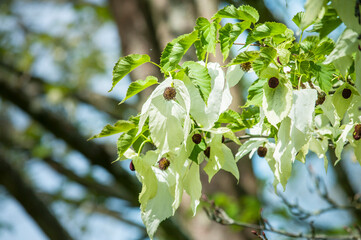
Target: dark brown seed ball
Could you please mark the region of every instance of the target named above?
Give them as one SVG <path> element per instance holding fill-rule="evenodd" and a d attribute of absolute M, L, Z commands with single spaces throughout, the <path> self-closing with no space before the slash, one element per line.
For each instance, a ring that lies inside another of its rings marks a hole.
<path fill-rule="evenodd" d="M 135 167 L 134 166 L 133 161 L 131 161 L 129 167 L 129 168 L 131 171 L 135 171 Z"/>
<path fill-rule="evenodd" d="M 349 89 L 345 88 L 344 90 L 343 88 L 342 95 L 344 99 L 346 99 L 350 98 L 350 97 L 352 93 L 353 92 Z"/>
<path fill-rule="evenodd" d="M 354 131 L 361 135 L 361 124 L 356 124 L 354 128 L 356 130 Z"/>
<path fill-rule="evenodd" d="M 251 62 L 244 62 L 246 63 L 242 63 L 240 64 L 241 68 L 244 72 L 248 72 L 251 68 L 252 66 Z"/>
<path fill-rule="evenodd" d="M 166 100 L 169 101 L 174 99 L 176 95 L 176 91 L 175 88 L 171 87 L 166 87 L 168 88 L 165 88 L 163 95 Z"/>
<path fill-rule="evenodd" d="M 277 61 L 281 66 L 282 64 L 280 60 L 280 57 L 278 55 L 277 60 Z"/>
<path fill-rule="evenodd" d="M 210 156 L 210 147 L 207 147 L 205 151 L 204 149 L 204 153 L 207 158 L 211 157 Z"/>
<path fill-rule="evenodd" d="M 322 93 L 318 93 L 318 99 L 316 101 L 316 105 L 322 105 L 324 103 L 326 95 L 324 92 L 320 92 Z"/>
<path fill-rule="evenodd" d="M 225 141 L 225 137 L 223 135 L 222 137 L 222 143 L 226 142 Z"/>
<path fill-rule="evenodd" d="M 258 155 L 261 157 L 265 157 L 267 153 L 267 148 L 266 147 L 262 147 L 262 146 L 258 148 L 257 151 Z"/>
<path fill-rule="evenodd" d="M 195 144 L 199 144 L 200 143 L 202 139 L 202 135 L 200 134 L 195 134 L 192 136 L 192 140 Z"/>
<path fill-rule="evenodd" d="M 170 161 L 166 158 L 165 157 L 161 158 L 158 162 L 159 166 L 159 169 L 164 170 L 165 170 L 169 167 L 170 163 Z"/>
<path fill-rule="evenodd" d="M 279 81 L 278 78 L 274 77 L 273 77 L 269 79 L 268 84 L 270 88 L 275 88 L 279 85 Z"/>
<path fill-rule="evenodd" d="M 355 140 L 359 140 L 361 138 L 361 134 L 355 131 L 353 133 L 353 137 Z"/>

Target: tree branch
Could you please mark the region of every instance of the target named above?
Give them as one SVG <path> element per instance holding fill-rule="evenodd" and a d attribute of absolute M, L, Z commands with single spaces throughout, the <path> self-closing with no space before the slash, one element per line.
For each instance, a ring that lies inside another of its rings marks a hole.
<path fill-rule="evenodd" d="M 82 89 L 84 90 L 68 89 L 69 91 L 68 95 L 73 98 L 79 101 L 92 106 L 100 111 L 104 112 L 116 119 L 124 119 L 123 112 L 127 109 L 136 107 L 125 103 L 121 104 L 123 105 L 118 105 L 119 101 L 113 98 L 104 96 L 88 90 Z M 0 61 L 0 67 L 12 74 L 13 74 L 19 77 L 25 77 L 29 79 L 31 83 L 35 84 L 38 91 L 37 95 L 44 94 L 46 85 L 48 84 L 47 81 L 42 78 L 34 76 L 24 72 L 17 69 L 13 66 L 4 62 Z"/>
<path fill-rule="evenodd" d="M 229 217 L 225 211 L 221 208 L 216 206 L 213 201 L 209 201 L 204 195 L 201 199 L 211 206 L 203 207 L 208 217 L 213 221 L 223 225 L 237 226 L 242 227 L 254 229 L 263 232 L 270 232 L 281 235 L 286 236 L 290 238 L 301 239 L 307 239 L 322 240 L 331 238 L 335 240 L 341 240 L 360 239 L 360 235 L 358 233 L 358 229 L 355 229 L 355 233 L 350 233 L 347 235 L 336 235 L 316 234 L 314 227 L 311 234 L 298 233 L 294 233 L 276 229 L 270 225 L 266 219 L 260 219 L 262 220 L 260 225 L 253 224 L 237 221 Z M 259 235 L 256 231 L 252 231 L 254 234 Z"/>
<path fill-rule="evenodd" d="M 18 172 L 6 161 L 4 157 L 0 153 L 0 184 L 4 185 L 10 194 L 14 196 L 17 200 L 24 208 L 32 218 L 36 221 L 39 226 L 43 231 L 50 239 L 57 240 L 71 240 L 72 238 L 69 234 L 61 225 L 57 220 L 55 216 L 51 213 L 44 203 L 39 199 L 32 188 L 27 184 L 24 181 Z"/>
<path fill-rule="evenodd" d="M 90 160 L 91 163 L 95 165 L 100 165 L 111 173 L 119 183 L 125 196 L 129 196 L 128 201 L 134 206 L 138 206 L 138 194 L 140 190 L 140 184 L 135 178 L 131 176 L 123 169 L 117 165 L 112 165 L 111 162 L 116 158 L 107 151 L 103 145 L 97 144 L 95 142 L 87 141 L 71 123 L 61 116 L 46 110 L 39 104 L 32 104 L 33 102 L 27 94 L 22 89 L 11 86 L 6 80 L 0 77 L 0 96 L 4 97 L 16 105 L 31 116 L 35 120 L 41 124 L 45 128 L 51 132 L 57 137 L 64 140 L 67 144 L 81 153 Z"/>

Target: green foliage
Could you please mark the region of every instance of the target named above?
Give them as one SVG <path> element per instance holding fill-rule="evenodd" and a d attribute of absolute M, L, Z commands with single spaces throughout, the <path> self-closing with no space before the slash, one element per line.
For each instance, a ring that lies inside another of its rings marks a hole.
<path fill-rule="evenodd" d="M 119 81 L 126 76 L 126 75 L 139 66 L 147 62 L 150 62 L 150 58 L 148 55 L 132 54 L 125 57 L 120 58 L 113 68 L 113 75 L 112 88 L 108 91 L 110 92 Z"/>
<path fill-rule="evenodd" d="M 352 137 L 354 127 L 361 122 L 361 96 L 361 55 L 359 35 L 361 31 L 355 21 L 348 4 L 341 4 L 341 0 L 333 0 L 331 5 L 325 5 L 326 1 L 307 0 L 305 13 L 299 13 L 292 19 L 302 32 L 315 22 L 312 31 L 318 32 L 321 36 L 310 36 L 295 43 L 295 34 L 282 23 L 268 22 L 255 25 L 259 18 L 257 11 L 249 6 L 234 7 L 230 5 L 218 11 L 210 21 L 204 18 L 198 18 L 193 32 L 179 37 L 168 43 L 162 54 L 160 61 L 160 67 L 165 79 L 155 89 L 143 105 L 139 116 L 128 121 L 120 121 L 113 126 L 107 125 L 100 134 L 93 137 L 102 137 L 121 132 L 118 142 L 119 159 L 129 158 L 133 160 L 138 179 L 144 184 L 139 199 L 141 204 L 142 218 L 147 228 L 148 234 L 152 238 L 160 222 L 173 215 L 180 203 L 184 190 L 190 195 L 192 211 L 195 215 L 201 194 L 200 171 L 199 165 L 204 162 L 204 170 L 210 181 L 221 169 L 230 172 L 238 180 L 239 174 L 236 162 L 247 154 L 252 154 L 261 146 L 268 149 L 264 157 L 274 174 L 274 187 L 281 183 L 284 190 L 291 175 L 294 161 L 298 160 L 304 163 L 308 152 L 312 151 L 325 160 L 325 168 L 327 172 L 328 161 L 326 154 L 330 145 L 335 147 L 336 156 L 339 160 L 345 144 L 351 143 L 357 160 L 361 163 L 361 142 Z M 217 63 L 208 62 L 208 54 L 214 54 L 219 43 L 224 61 L 229 57 L 231 48 L 240 34 L 247 29 L 249 33 L 245 45 L 256 44 L 261 49 L 253 51 L 242 51 L 222 67 Z M 247 101 L 241 108 L 241 113 L 228 109 L 233 99 L 230 89 L 237 84 L 248 71 L 253 71 L 258 79 L 249 87 Z M 135 68 L 150 60 L 147 55 L 130 55 L 120 59 L 114 69 L 113 87 L 118 81 Z M 130 85 L 125 100 L 159 81 L 150 75 L 145 81 L 139 80 Z M 347 27 L 336 43 L 325 36 L 340 24 L 339 15 Z M 199 62 L 189 61 L 179 64 L 191 45 L 194 45 Z M 247 136 L 248 140 L 241 144 L 235 133 L 249 128 L 255 135 Z M 241 146 L 235 156 L 226 144 L 232 142 Z M 167 169 L 160 168 L 157 163 L 162 158 L 167 158 L 170 164 Z M 221 18 L 233 18 L 241 21 L 220 26 Z M 142 148 L 146 142 L 153 145 L 153 150 L 144 152 Z M 194 134 L 200 134 L 203 138 L 199 141 L 191 140 Z M 172 97 L 167 96 L 166 89 L 174 91 Z M 320 96 L 325 96 L 322 102 Z"/>
<path fill-rule="evenodd" d="M 163 70 L 166 71 L 170 71 L 176 68 L 183 56 L 187 51 L 190 47 L 197 39 L 198 32 L 197 31 L 193 31 L 192 33 L 180 36 L 172 41 L 173 42 L 168 43 L 163 52 L 160 61 L 160 66 L 161 64 Z"/>
<path fill-rule="evenodd" d="M 148 76 L 145 80 L 138 80 L 134 82 L 131 83 L 127 91 L 126 96 L 121 102 L 122 103 L 131 97 L 139 93 L 145 89 L 153 85 L 158 83 L 158 79 L 156 77 L 152 76 Z"/>

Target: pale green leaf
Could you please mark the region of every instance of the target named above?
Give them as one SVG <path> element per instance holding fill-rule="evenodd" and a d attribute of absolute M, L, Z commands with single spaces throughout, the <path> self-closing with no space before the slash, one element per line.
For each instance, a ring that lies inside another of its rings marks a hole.
<path fill-rule="evenodd" d="M 237 180 L 238 183 L 239 179 L 239 171 L 234 157 L 232 152 L 230 148 L 223 144 L 221 144 L 222 146 L 223 155 L 225 159 L 224 166 L 223 164 L 222 169 L 231 173 Z"/>
<path fill-rule="evenodd" d="M 132 82 L 128 88 L 126 95 L 126 97 L 120 102 L 122 103 L 131 97 L 137 94 L 147 88 L 153 85 L 158 83 L 158 79 L 156 77 L 152 76 L 148 76 L 145 80 L 138 80 L 134 82 Z"/>
<path fill-rule="evenodd" d="M 361 94 L 361 51 L 357 51 L 355 61 L 355 71 L 356 73 L 355 86 L 359 93 Z M 360 42 L 358 46 L 361 48 L 361 44 Z"/>
<path fill-rule="evenodd" d="M 228 68 L 226 74 L 226 80 L 228 84 L 229 89 L 230 88 L 238 84 L 242 77 L 243 77 L 244 73 L 244 71 L 240 68 L 242 67 L 235 65 L 237 66 L 233 65 L 229 67 Z"/>
<path fill-rule="evenodd" d="M 233 24 L 229 23 L 228 23 L 223 27 L 219 30 L 219 38 L 221 47 L 221 51 L 223 56 L 223 60 L 224 62 L 227 58 L 229 54 L 231 48 L 234 42 L 242 32 L 250 27 L 250 22 L 245 21 L 243 22 Z"/>
<path fill-rule="evenodd" d="M 104 127 L 100 133 L 88 139 L 89 140 L 96 138 L 99 138 L 108 136 L 123 132 L 126 132 L 136 127 L 136 126 L 133 122 L 125 120 L 119 120 L 113 125 L 115 126 L 109 125 L 109 124 Z"/>
<path fill-rule="evenodd" d="M 184 140 L 185 135 L 186 133 L 184 127 L 189 128 L 186 123 L 183 128 L 183 124 L 187 117 L 187 113 L 186 108 L 181 106 L 180 104 L 173 100 L 168 101 L 164 99 L 163 95 L 161 93 L 160 95 L 154 96 L 151 101 L 148 112 L 149 116 L 149 128 L 152 139 L 155 145 L 160 149 L 165 152 L 174 149 L 179 146 Z M 166 84 L 162 85 L 162 83 L 159 87 L 164 90 L 167 86 Z"/>
<path fill-rule="evenodd" d="M 327 95 L 324 102 L 321 106 L 321 108 L 323 111 L 323 112 L 327 117 L 330 121 L 332 125 L 333 126 L 335 127 L 339 125 L 340 123 L 340 118 L 337 113 L 335 107 L 332 102 L 333 102 L 333 97 L 329 95 Z"/>
<path fill-rule="evenodd" d="M 265 83 L 263 89 L 264 89 L 263 102 L 262 107 L 267 118 L 270 123 L 276 127 L 278 123 L 282 121 L 289 113 L 291 109 L 292 103 L 292 88 L 291 83 L 281 78 L 279 80 L 279 85 L 273 89 L 268 86 L 268 82 Z"/>
<path fill-rule="evenodd" d="M 292 108 L 289 114 L 289 116 L 297 129 L 305 133 L 310 131 L 313 121 L 313 116 L 315 108 L 315 102 L 317 99 L 317 90 L 313 89 L 303 89 L 301 90 L 294 90 L 293 93 L 293 103 Z"/>
<path fill-rule="evenodd" d="M 238 8 L 237 8 L 233 5 L 228 5 L 222 9 L 217 12 L 212 18 L 212 19 L 219 18 L 233 18 L 250 22 L 255 23 L 259 20 L 259 15 L 257 11 L 257 10 L 250 6 L 246 5 L 242 5 Z"/>
<path fill-rule="evenodd" d="M 328 150 L 328 140 L 326 137 L 322 138 L 321 139 L 312 137 L 310 140 L 309 149 L 313 152 L 319 157 L 317 158 L 324 158 L 324 164 L 325 170 L 327 173 L 328 165 L 328 160 L 326 154 Z"/>
<path fill-rule="evenodd" d="M 346 5 L 344 0 L 333 0 L 331 6 L 336 9 L 336 10 L 342 21 L 346 26 L 348 28 L 358 33 L 361 33 L 361 25 L 359 22 L 359 18 L 355 16 L 355 12 L 356 0 L 349 0 Z"/>
<path fill-rule="evenodd" d="M 282 48 L 278 48 L 276 49 L 277 51 L 277 57 L 279 58 L 276 58 L 280 61 L 281 65 L 285 65 L 289 63 L 291 53 L 288 49 Z"/>
<path fill-rule="evenodd" d="M 347 113 L 350 120 L 350 121 L 354 123 L 359 122 L 361 123 L 361 96 L 360 96 L 357 95 L 353 97 L 352 101 L 348 110 Z"/>
<path fill-rule="evenodd" d="M 320 36 L 320 38 L 324 38 L 339 26 L 340 26 L 342 22 L 337 13 L 336 10 L 330 7 L 327 7 L 327 10 L 322 18 L 322 19 L 317 20 L 314 24 L 312 30 L 308 31 L 311 32 L 318 32 Z"/>
<path fill-rule="evenodd" d="M 324 63 L 325 64 L 333 63 L 337 69 L 339 69 L 342 75 L 345 76 L 346 72 L 346 71 L 350 66 L 352 64 L 352 60 L 351 56 L 357 49 L 357 40 L 358 34 L 354 31 L 348 28 L 347 28 L 338 39 L 338 40 L 334 49 L 326 59 Z"/>
<path fill-rule="evenodd" d="M 145 210 L 141 212 L 141 217 L 146 227 L 148 235 L 152 239 L 160 223 L 174 214 L 172 205 L 175 199 L 175 197 L 169 189 L 169 181 L 175 181 L 175 177 L 174 174 L 164 174 L 159 168 L 152 167 L 153 171 L 155 171 L 156 176 L 158 181 L 157 184 L 157 192 L 154 198 L 151 199 L 147 202 Z"/>
<path fill-rule="evenodd" d="M 341 120 L 343 118 L 351 103 L 354 96 L 355 95 L 359 95 L 359 94 L 355 88 L 347 83 L 344 83 L 343 85 L 338 88 L 335 92 L 332 97 L 332 102 L 335 107 L 337 113 Z M 351 96 L 347 99 L 345 99 L 342 95 L 343 90 L 346 89 L 346 88 L 351 90 Z"/>
<path fill-rule="evenodd" d="M 265 143 L 268 140 L 265 138 L 255 138 L 247 141 L 242 145 L 240 147 L 238 151 L 235 156 L 236 161 L 237 161 L 244 157 L 244 156 Z"/>
<path fill-rule="evenodd" d="M 184 62 L 182 65 L 183 68 L 185 68 L 188 76 L 194 85 L 198 88 L 203 99 L 206 103 L 208 100 L 208 98 L 211 91 L 211 78 L 208 72 L 207 68 L 199 63 L 191 61 L 187 61 L 189 62 Z"/>
<path fill-rule="evenodd" d="M 209 145 L 210 149 L 210 156 L 207 164 L 204 168 L 203 170 L 207 173 L 209 182 L 210 182 L 214 175 L 221 169 L 224 164 L 225 160 L 224 155 L 222 148 L 222 142 L 221 144 L 222 139 L 222 135 L 220 134 L 212 134 L 211 139 L 211 141 Z"/>
<path fill-rule="evenodd" d="M 305 14 L 300 24 L 300 28 L 303 30 L 307 28 L 309 26 L 316 20 L 320 13 L 324 5 L 325 0 L 307 0 L 306 4 L 305 5 Z"/>
<path fill-rule="evenodd" d="M 342 128 L 343 128 L 342 132 L 340 136 L 336 142 L 335 154 L 337 158 L 337 161 L 335 162 L 335 166 L 341 159 L 341 154 L 345 144 L 347 140 L 347 135 L 351 132 L 352 132 L 354 126 L 352 125 L 354 124 L 348 124 L 341 127 Z"/>
<path fill-rule="evenodd" d="M 275 159 L 276 163 L 276 167 L 275 176 L 282 185 L 285 191 L 286 185 L 288 180 L 291 175 L 292 169 L 292 164 L 295 158 L 295 154 L 293 146 L 290 142 L 291 137 L 290 133 L 291 123 L 291 119 L 286 117 L 281 123 L 280 128 L 278 132 L 278 136 L 276 145 L 275 150 L 273 155 Z"/>
<path fill-rule="evenodd" d="M 118 82 L 133 70 L 139 66 L 145 63 L 150 62 L 150 58 L 147 54 L 142 55 L 138 54 L 133 54 L 123 57 L 121 57 L 115 65 L 113 69 L 113 74 L 112 87 L 109 91 L 110 93 L 115 86 Z"/>
<path fill-rule="evenodd" d="M 361 165 L 361 142 L 359 139 L 358 141 L 354 141 L 354 153 L 356 158 L 360 165 Z"/>
<path fill-rule="evenodd" d="M 196 213 L 196 211 L 198 204 L 199 206 L 200 200 L 202 187 L 200 179 L 199 166 L 198 164 L 192 163 L 187 174 L 185 175 L 184 182 L 184 189 L 191 198 L 191 206 L 193 213 L 193 217 Z"/>
<path fill-rule="evenodd" d="M 197 39 L 198 32 L 197 31 L 193 31 L 192 33 L 182 35 L 173 40 L 169 43 L 167 45 L 162 53 L 161 59 L 160 60 L 160 64 L 165 71 L 169 71 L 174 69 L 177 68 L 178 64 L 182 58 L 189 48 Z"/>

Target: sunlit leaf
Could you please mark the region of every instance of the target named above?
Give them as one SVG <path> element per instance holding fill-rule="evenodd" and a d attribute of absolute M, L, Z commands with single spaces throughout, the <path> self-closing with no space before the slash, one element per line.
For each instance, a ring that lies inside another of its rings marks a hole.
<path fill-rule="evenodd" d="M 169 43 L 167 45 L 162 53 L 161 59 L 160 60 L 160 64 L 165 71 L 169 71 L 175 69 L 182 58 L 187 51 L 190 47 L 197 39 L 198 32 L 197 31 L 193 31 L 192 33 L 182 35 L 178 37 Z"/>
<path fill-rule="evenodd" d="M 147 54 L 142 55 L 138 54 L 133 54 L 123 57 L 121 57 L 115 65 L 113 69 L 113 73 L 112 88 L 108 92 L 112 91 L 116 84 L 129 73 L 136 68 L 141 65 L 145 63 L 150 62 L 150 58 Z"/>
<path fill-rule="evenodd" d="M 128 88 L 126 95 L 126 97 L 120 102 L 122 103 L 131 97 L 137 94 L 147 88 L 153 85 L 158 83 L 158 79 L 156 77 L 152 76 L 148 76 L 145 80 L 138 80 L 134 82 L 132 82 Z"/>

